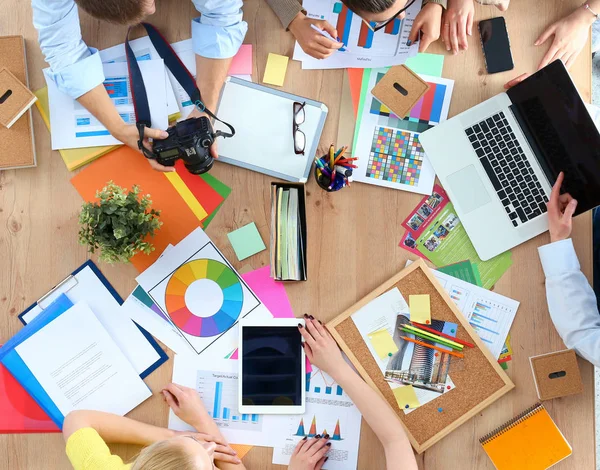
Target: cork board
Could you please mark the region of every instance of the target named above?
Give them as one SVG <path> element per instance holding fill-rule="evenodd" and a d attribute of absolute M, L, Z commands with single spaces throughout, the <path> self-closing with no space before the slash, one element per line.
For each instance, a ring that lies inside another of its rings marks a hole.
<path fill-rule="evenodd" d="M 574 350 L 566 350 L 537 356 L 530 357 L 530 361 L 533 373 L 538 396 L 542 400 L 548 400 L 560 397 L 563 397 L 583 392 L 583 385 L 577 361 L 577 358 Z"/>
<path fill-rule="evenodd" d="M 388 281 L 383 284 L 327 325 L 330 331 L 364 379 L 384 397 L 396 412 L 404 425 L 411 443 L 417 453 L 421 453 L 512 389 L 514 385 L 488 350 L 475 332 L 437 281 L 422 259 L 415 262 Z M 398 406 L 392 391 L 372 356 L 364 340 L 351 318 L 352 314 L 377 297 L 396 286 L 405 298 L 415 294 L 426 294 L 430 296 L 432 318 L 439 320 L 450 321 L 458 324 L 457 338 L 476 344 L 474 348 L 465 348 L 463 362 L 457 370 L 451 368 L 450 377 L 457 387 L 406 415 Z M 438 407 L 442 408 L 443 412 L 438 412 Z"/>
<path fill-rule="evenodd" d="M 429 85 L 414 72 L 404 65 L 399 65 L 391 68 L 375 86 L 371 91 L 372 95 L 378 99 L 396 115 L 402 117 L 406 116 L 415 105 L 426 93 L 429 89 Z"/>

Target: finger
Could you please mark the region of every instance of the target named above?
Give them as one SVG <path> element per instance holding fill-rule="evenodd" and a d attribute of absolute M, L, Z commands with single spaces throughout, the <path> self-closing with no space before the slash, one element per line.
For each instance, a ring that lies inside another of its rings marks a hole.
<path fill-rule="evenodd" d="M 338 35 L 337 31 L 333 25 L 326 21 L 324 21 L 320 23 L 321 29 L 325 31 L 330 34 L 331 37 L 338 39 Z"/>
<path fill-rule="evenodd" d="M 307 441 L 307 439 L 305 436 L 304 438 L 300 440 L 296 446 L 292 455 L 297 455 L 303 448 L 303 447 Z"/>
<path fill-rule="evenodd" d="M 230 447 L 226 445 L 217 445 L 215 448 L 215 452 L 219 452 L 224 454 L 233 455 L 237 455 L 237 453 Z"/>
<path fill-rule="evenodd" d="M 310 457 L 315 456 L 325 447 L 325 453 L 329 448 L 331 446 L 327 446 L 328 440 L 329 439 L 323 437 L 319 439 L 307 450 L 307 455 L 312 456 Z"/>
<path fill-rule="evenodd" d="M 314 320 L 313 324 L 318 333 L 323 337 L 327 337 L 328 335 L 328 333 L 322 323 L 318 320 Z"/>
<path fill-rule="evenodd" d="M 544 43 L 548 38 L 554 34 L 556 26 L 554 23 L 553 25 L 549 26 L 538 38 L 534 43 L 535 46 L 538 46 Z"/>
<path fill-rule="evenodd" d="M 312 349 L 309 345 L 308 343 L 304 342 L 301 343 L 305 351 L 306 355 L 308 358 L 311 363 L 313 359 L 313 353 Z"/>
<path fill-rule="evenodd" d="M 148 159 L 149 163 L 152 167 L 155 170 L 163 172 L 173 172 L 177 170 L 173 167 L 169 167 L 159 164 L 156 160 L 152 159 Z"/>
<path fill-rule="evenodd" d="M 319 442 L 319 441 L 321 437 L 319 434 L 318 437 L 316 436 L 306 441 L 303 447 L 303 452 L 307 453 L 307 455 L 309 455 L 310 449 Z"/>
<path fill-rule="evenodd" d="M 544 67 L 553 61 L 554 57 L 560 52 L 559 48 L 553 43 L 547 52 L 544 56 L 540 63 L 538 70 L 542 69 Z"/>
<path fill-rule="evenodd" d="M 241 460 L 237 457 L 215 451 L 213 455 L 214 455 L 214 459 L 219 461 L 224 462 L 235 464 L 240 464 Z"/>
<path fill-rule="evenodd" d="M 168 132 L 162 130 L 150 128 L 145 128 L 144 131 L 144 137 L 146 138 L 159 139 L 164 139 L 168 137 L 169 136 Z"/>
<path fill-rule="evenodd" d="M 170 383 L 164 388 L 168 391 L 179 401 L 180 399 L 184 398 L 184 394 L 183 390 L 173 383 Z"/>
<path fill-rule="evenodd" d="M 180 408 L 177 401 L 173 395 L 167 390 L 163 390 L 162 392 L 165 399 L 170 408 L 176 411 Z"/>
<path fill-rule="evenodd" d="M 528 73 L 524 73 L 511 80 L 504 85 L 505 89 L 508 89 L 516 85 L 521 82 L 525 79 L 531 74 Z"/>
<path fill-rule="evenodd" d="M 466 50 L 468 46 L 467 31 L 467 19 L 464 19 L 466 20 L 460 22 L 457 27 L 458 39 L 459 46 L 462 50 Z"/>
<path fill-rule="evenodd" d="M 472 36 L 472 30 L 474 14 L 474 11 L 470 11 L 467 18 L 467 28 L 466 26 L 467 34 L 470 36 Z"/>
<path fill-rule="evenodd" d="M 327 57 L 332 54 L 331 53 L 336 51 L 324 46 L 318 42 L 314 41 L 316 42 L 311 43 L 311 49 L 317 54 L 319 54 L 325 57 Z M 322 37 L 321 37 L 323 39 L 327 39 Z"/>
<path fill-rule="evenodd" d="M 316 342 L 312 335 L 311 335 L 305 327 L 300 324 L 299 325 L 299 330 L 306 343 L 308 344 L 311 349 L 316 345 Z"/>
<path fill-rule="evenodd" d="M 454 20 L 450 25 L 450 40 L 453 53 L 453 54 L 457 54 L 459 50 L 457 24 Z"/>
<path fill-rule="evenodd" d="M 426 50 L 433 41 L 434 43 L 434 38 L 428 34 L 426 33 L 422 33 L 421 38 L 419 45 L 419 52 L 425 52 Z"/>
<path fill-rule="evenodd" d="M 324 47 L 327 51 L 328 52 L 338 49 L 344 45 L 334 41 L 333 41 L 315 32 L 314 42 L 318 43 L 319 45 Z"/>
<path fill-rule="evenodd" d="M 444 43 L 446 46 L 446 50 L 450 51 L 450 27 L 449 22 L 445 21 L 442 27 L 442 39 Z"/>
<path fill-rule="evenodd" d="M 323 447 L 313 454 L 314 459 L 319 459 L 319 461 L 324 458 L 327 453 L 330 449 L 331 447 L 331 443 L 329 442 L 323 442 Z"/>
<path fill-rule="evenodd" d="M 323 457 L 315 466 L 315 470 L 321 470 L 321 469 L 324 464 L 328 459 L 328 457 Z"/>
<path fill-rule="evenodd" d="M 410 33 L 408 38 L 407 45 L 409 45 L 417 41 L 419 32 L 421 28 L 422 24 L 421 20 L 419 20 L 414 22 Z"/>
<path fill-rule="evenodd" d="M 204 440 L 208 442 L 213 442 L 229 449 L 235 454 L 235 451 L 229 447 L 227 441 L 222 437 L 217 436 L 209 434 L 198 432 L 199 433 L 195 433 L 195 435 Z"/>
<path fill-rule="evenodd" d="M 306 328 L 311 335 L 312 335 L 315 340 L 317 340 L 321 338 L 321 334 L 319 332 L 316 328 L 315 323 L 318 323 L 312 318 L 306 318 L 305 320 L 306 324 Z"/>
<path fill-rule="evenodd" d="M 559 201 L 562 206 L 565 206 L 573 200 L 573 197 L 568 193 L 564 193 L 559 196 Z"/>
<path fill-rule="evenodd" d="M 575 211 L 578 203 L 577 200 L 573 199 L 569 203 L 565 209 L 564 213 L 564 217 L 570 219 L 572 218 Z"/>
<path fill-rule="evenodd" d="M 562 59 L 567 69 L 570 69 L 578 55 L 578 53 L 572 53 L 567 57 Z"/>
<path fill-rule="evenodd" d="M 548 204 L 547 203 L 548 208 L 548 212 L 555 215 L 558 211 L 558 207 L 560 191 L 561 186 L 564 179 L 564 173 L 560 172 L 556 181 L 552 189 Z"/>
<path fill-rule="evenodd" d="M 215 159 L 217 159 L 219 158 L 218 151 L 218 147 L 216 143 L 216 141 L 210 148 L 210 152 L 211 156 Z"/>

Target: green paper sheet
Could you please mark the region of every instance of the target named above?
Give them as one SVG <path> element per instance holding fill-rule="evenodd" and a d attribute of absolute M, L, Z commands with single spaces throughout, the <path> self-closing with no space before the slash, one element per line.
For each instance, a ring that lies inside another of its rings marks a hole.
<path fill-rule="evenodd" d="M 219 195 L 224 198 L 223 202 L 203 221 L 203 226 L 205 230 L 209 225 L 218 212 L 225 201 L 232 191 L 231 188 L 226 185 L 215 177 L 208 173 L 199 176 L 204 179 L 206 183 L 210 185 Z"/>
<path fill-rule="evenodd" d="M 450 201 L 439 213 L 435 219 L 429 223 L 427 227 L 417 239 L 417 249 L 436 266 L 444 266 L 466 260 L 470 260 L 478 269 L 481 276 L 482 287 L 490 289 L 512 264 L 511 252 L 507 251 L 487 261 L 482 261 L 477 254 L 463 226 L 456 215 L 453 205 Z"/>
<path fill-rule="evenodd" d="M 476 265 L 475 265 L 468 260 L 463 261 L 438 268 L 438 271 L 442 272 L 451 276 L 462 280 L 481 287 L 482 283 L 479 271 Z"/>
<path fill-rule="evenodd" d="M 444 55 L 425 53 L 420 53 L 415 56 L 408 59 L 404 64 L 416 73 L 428 75 L 436 77 L 441 77 L 444 63 Z"/>
<path fill-rule="evenodd" d="M 233 247 L 237 257 L 241 261 L 249 257 L 266 249 L 266 247 L 254 222 L 252 222 L 232 232 L 227 235 L 231 244 Z"/>

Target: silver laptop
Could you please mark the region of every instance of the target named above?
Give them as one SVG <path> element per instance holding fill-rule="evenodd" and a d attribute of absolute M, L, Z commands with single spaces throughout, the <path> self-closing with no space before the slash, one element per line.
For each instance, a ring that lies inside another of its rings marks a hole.
<path fill-rule="evenodd" d="M 562 192 L 569 192 L 578 202 L 576 215 L 600 204 L 600 136 L 571 78 L 561 61 L 557 60 L 514 87 L 456 116 L 421 134 L 419 139 L 469 236 L 480 258 L 487 260 L 532 238 L 548 229 L 546 206 L 554 183 L 560 171 L 566 172 Z"/>

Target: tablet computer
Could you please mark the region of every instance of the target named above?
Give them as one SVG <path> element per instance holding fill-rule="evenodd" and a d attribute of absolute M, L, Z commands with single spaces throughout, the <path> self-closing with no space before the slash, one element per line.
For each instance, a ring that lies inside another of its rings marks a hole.
<path fill-rule="evenodd" d="M 240 339 L 239 344 L 239 412 L 243 414 L 301 414 L 305 412 L 305 383 L 306 377 L 305 354 L 302 345 L 302 338 L 297 325 L 305 322 L 300 319 L 295 319 L 243 320 L 239 322 Z"/>

